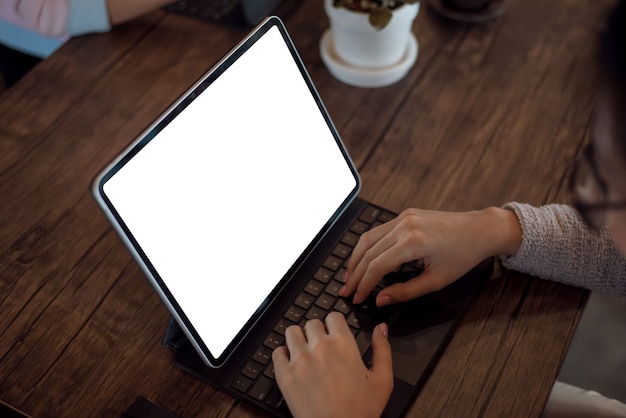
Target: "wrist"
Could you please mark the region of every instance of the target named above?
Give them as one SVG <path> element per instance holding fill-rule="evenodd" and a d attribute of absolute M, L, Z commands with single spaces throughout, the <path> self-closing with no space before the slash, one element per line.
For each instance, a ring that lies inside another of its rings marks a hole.
<path fill-rule="evenodd" d="M 490 256 L 501 255 L 514 256 L 519 250 L 522 239 L 522 230 L 518 219 L 513 211 L 496 207 L 489 207 L 478 212 L 478 216 L 481 216 L 480 228 L 488 243 Z"/>

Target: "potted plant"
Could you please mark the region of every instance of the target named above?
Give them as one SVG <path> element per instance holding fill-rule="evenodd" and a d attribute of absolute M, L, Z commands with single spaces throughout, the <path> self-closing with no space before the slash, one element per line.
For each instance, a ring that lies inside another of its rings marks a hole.
<path fill-rule="evenodd" d="M 413 5 L 417 4 L 419 0 L 341 0 L 333 0 L 333 6 L 337 8 L 342 7 L 348 10 L 359 12 L 365 12 L 368 16 L 368 20 L 371 26 L 378 30 L 384 29 L 388 24 L 393 16 L 393 11 L 401 7 L 406 4 Z"/>
<path fill-rule="evenodd" d="M 370 72 L 393 71 L 383 78 L 385 82 L 375 81 L 373 86 L 377 86 L 389 84 L 404 76 L 415 61 L 417 54 L 417 43 L 412 31 L 413 22 L 419 12 L 419 0 L 324 0 L 325 11 L 329 17 L 330 29 L 323 38 L 320 46 L 323 59 L 332 73 L 343 81 L 352 84 L 336 73 L 338 70 L 352 72 L 356 71 L 358 77 L 369 76 L 362 71 Z M 364 86 L 368 86 L 366 81 Z"/>

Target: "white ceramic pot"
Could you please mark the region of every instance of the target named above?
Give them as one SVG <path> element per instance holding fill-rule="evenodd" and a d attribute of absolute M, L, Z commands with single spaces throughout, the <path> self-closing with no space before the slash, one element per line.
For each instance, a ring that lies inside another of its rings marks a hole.
<path fill-rule="evenodd" d="M 413 22 L 419 12 L 419 3 L 404 5 L 393 11 L 393 15 L 387 26 L 381 30 L 377 30 L 369 23 L 367 14 L 363 12 L 357 12 L 334 7 L 331 0 L 324 0 L 326 13 L 329 17 L 332 34 L 334 49 L 338 56 L 348 64 L 355 67 L 366 68 L 380 68 L 394 65 L 401 61 L 408 48 Z"/>

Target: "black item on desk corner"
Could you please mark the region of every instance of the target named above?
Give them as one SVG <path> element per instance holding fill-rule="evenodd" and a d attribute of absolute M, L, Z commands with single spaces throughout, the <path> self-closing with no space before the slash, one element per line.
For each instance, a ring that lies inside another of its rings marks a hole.
<path fill-rule="evenodd" d="M 214 23 L 220 23 L 236 27 L 249 28 L 254 26 L 261 22 L 264 18 L 271 14 L 282 0 L 178 0 L 173 3 L 165 7 L 165 11 L 176 13 Z"/>
<path fill-rule="evenodd" d="M 122 418 L 181 418 L 181 417 L 148 399 L 142 396 L 138 396 L 124 413 L 123 412 Z"/>

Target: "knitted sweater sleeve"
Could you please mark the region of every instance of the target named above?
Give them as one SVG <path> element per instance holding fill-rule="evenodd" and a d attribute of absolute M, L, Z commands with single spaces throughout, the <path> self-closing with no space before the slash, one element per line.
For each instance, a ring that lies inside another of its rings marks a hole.
<path fill-rule="evenodd" d="M 520 223 L 522 231 L 522 242 L 518 253 L 511 257 L 501 256 L 502 263 L 506 268 L 519 271 L 562 283 L 621 296 L 626 296 L 626 259 L 619 249 L 614 243 L 606 230 L 598 232 L 589 230 L 579 216 L 575 209 L 567 205 L 553 204 L 540 207 L 534 207 L 530 205 L 514 202 L 505 204 L 504 208 L 514 211 Z"/>

